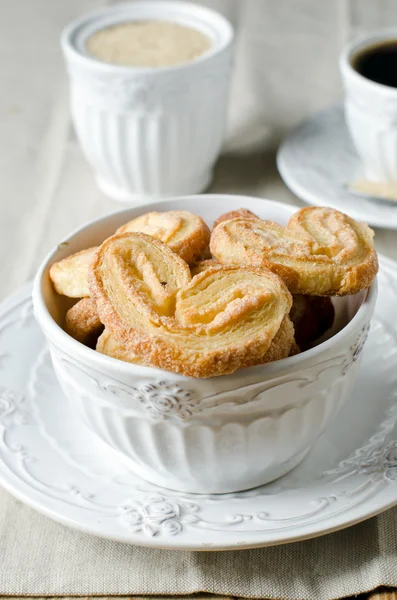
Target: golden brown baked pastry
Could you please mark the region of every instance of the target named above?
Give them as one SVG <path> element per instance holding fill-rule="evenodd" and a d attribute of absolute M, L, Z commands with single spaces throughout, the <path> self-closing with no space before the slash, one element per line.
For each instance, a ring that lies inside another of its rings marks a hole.
<path fill-rule="evenodd" d="M 98 336 L 103 332 L 103 325 L 99 318 L 95 304 L 91 298 L 83 298 L 67 311 L 65 322 L 65 331 L 75 339 L 80 342 L 90 347 L 95 348 Z"/>
<path fill-rule="evenodd" d="M 296 345 L 294 337 L 294 328 L 289 316 L 285 316 L 281 322 L 279 329 L 273 339 L 269 348 L 265 354 L 257 358 L 253 357 L 252 360 L 248 359 L 243 366 L 246 367 L 273 362 L 290 356 Z"/>
<path fill-rule="evenodd" d="M 236 218 L 245 218 L 256 219 L 260 218 L 249 210 L 244 208 L 237 209 L 239 210 L 230 211 L 219 216 L 215 221 L 213 225 L 213 229 L 222 222 Z"/>
<path fill-rule="evenodd" d="M 327 297 L 298 295 L 293 295 L 293 304 L 290 313 L 290 317 L 294 325 L 295 333 L 295 340 L 300 347 L 306 348 L 317 339 L 321 337 L 327 330 L 331 328 L 334 320 L 335 310 L 331 298 Z"/>
<path fill-rule="evenodd" d="M 196 264 L 196 262 L 204 261 L 206 260 L 210 260 L 212 257 L 209 246 L 209 242 L 207 246 L 200 255 L 194 262 L 190 262 L 189 264 L 192 265 Z"/>
<path fill-rule="evenodd" d="M 209 248 L 210 230 L 201 218 L 187 211 L 169 211 L 167 212 L 155 212 L 147 213 L 130 221 L 118 229 L 117 233 L 132 231 L 145 233 L 168 244 L 173 251 L 190 264 L 204 257 L 210 257 Z M 75 298 L 88 297 L 89 293 L 87 280 L 88 266 L 97 248 L 93 247 L 74 254 L 52 265 L 50 272 L 50 276 L 56 290 L 60 294 Z"/>
<path fill-rule="evenodd" d="M 75 298 L 89 297 L 89 292 L 87 280 L 88 266 L 96 250 L 96 247 L 83 250 L 53 264 L 50 269 L 49 274 L 55 289 L 60 294 Z"/>
<path fill-rule="evenodd" d="M 96 350 L 102 353 L 117 359 L 137 364 L 144 364 L 141 358 L 139 357 L 130 350 L 127 349 L 114 338 L 107 329 L 104 329 L 103 333 L 99 336 L 96 347 Z"/>
<path fill-rule="evenodd" d="M 254 366 L 258 364 L 272 362 L 301 352 L 293 337 L 293 326 L 291 320 L 286 316 L 281 323 L 280 327 L 273 340 L 268 350 L 262 358 L 254 360 L 252 363 L 248 362 L 245 366 Z M 96 350 L 102 353 L 117 359 L 136 364 L 145 364 L 142 358 L 137 355 L 132 351 L 123 346 L 106 328 L 97 340 Z M 290 351 L 287 355 L 287 347 L 290 347 Z"/>
<path fill-rule="evenodd" d="M 210 230 L 200 217 L 188 211 L 169 211 L 167 212 L 153 212 L 147 213 L 130 221 L 118 229 L 116 233 L 135 232 L 140 232 L 145 233 L 165 243 L 177 254 L 189 264 L 199 259 L 204 252 L 208 249 L 210 238 Z"/>
<path fill-rule="evenodd" d="M 378 270 L 377 257 L 373 242 L 373 232 L 366 224 L 357 222 L 340 212 L 333 209 L 320 207 L 306 207 L 294 214 L 285 228 L 273 222 L 250 219 L 238 218 L 221 223 L 213 230 L 210 246 L 212 255 L 222 264 L 237 264 L 267 267 L 284 279 L 291 293 L 323 296 L 352 294 L 370 286 Z"/>
<path fill-rule="evenodd" d="M 293 304 L 289 316 L 294 326 L 295 334 L 295 339 L 290 351 L 290 356 L 300 353 L 300 345 L 306 345 L 313 341 L 325 333 L 332 325 L 334 317 L 334 308 L 331 299 L 328 297 L 293 295 Z M 190 268 L 192 277 L 200 273 L 209 268 L 220 267 L 224 266 L 214 259 L 198 261 Z"/>
<path fill-rule="evenodd" d="M 207 259 L 198 261 L 191 266 L 190 269 L 192 277 L 202 272 L 208 268 L 219 267 L 223 267 L 223 265 L 214 259 L 210 258 L 211 259 Z"/>
<path fill-rule="evenodd" d="M 90 267 L 89 276 L 90 292 L 96 303 L 101 320 L 113 337 L 127 349 L 143 358 L 146 364 L 194 377 L 208 377 L 230 373 L 239 368 L 263 362 L 282 324 L 280 335 L 282 342 L 272 356 L 283 357 L 289 354 L 293 340 L 293 327 L 288 316 L 292 303 L 292 298 L 285 285 L 275 274 L 263 269 L 234 267 L 208 268 L 192 279 L 188 265 L 165 244 L 143 233 L 125 233 L 108 238 L 98 250 Z"/>
<path fill-rule="evenodd" d="M 300 347 L 297 343 L 295 339 L 294 338 L 290 351 L 289 356 L 294 356 L 300 353 L 301 352 L 301 348 Z"/>

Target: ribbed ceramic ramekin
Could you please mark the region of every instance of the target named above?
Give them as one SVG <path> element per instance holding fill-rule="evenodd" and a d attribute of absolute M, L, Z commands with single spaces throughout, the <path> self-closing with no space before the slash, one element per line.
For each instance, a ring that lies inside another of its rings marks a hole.
<path fill-rule="evenodd" d="M 76 132 L 84 152 L 96 175 L 97 181 L 105 193 L 117 200 L 126 201 L 179 194 L 196 193 L 207 187 L 212 177 L 212 170 L 221 148 L 224 136 L 230 75 L 232 66 L 233 28 L 226 19 L 212 10 L 198 5 L 179 2 L 145 0 L 113 6 L 90 14 L 71 23 L 62 34 L 61 43 L 70 79 L 71 111 Z M 157 68 L 126 67 L 102 62 L 89 54 L 85 47 L 88 37 L 99 30 L 121 22 L 152 19 L 171 21 L 197 29 L 211 38 L 212 48 L 194 61 L 176 66 Z"/>
<path fill-rule="evenodd" d="M 335 300 L 337 316 L 332 337 L 309 351 L 269 364 L 241 370 L 233 374 L 209 379 L 194 379 L 157 369 L 126 363 L 95 352 L 72 339 L 60 327 L 64 313 L 59 297 L 53 290 L 48 273 L 51 264 L 72 253 L 101 242 L 125 222 L 149 209 L 141 206 L 94 221 L 73 234 L 48 256 L 36 275 L 33 294 L 35 315 L 49 343 L 54 367 L 60 383 L 70 401 L 71 410 L 76 411 L 92 431 L 127 458 L 133 470 L 147 480 L 172 489 L 202 493 L 221 493 L 245 489 L 265 483 L 286 473 L 301 461 L 319 435 L 349 399 L 356 376 L 360 357 L 367 335 L 376 297 L 376 282 L 369 291 Z M 200 215 L 210 224 L 220 213 L 245 207 L 262 217 L 285 224 L 295 208 L 263 200 L 233 196 L 204 195 L 172 200 L 150 205 L 150 210 L 189 210 Z"/>

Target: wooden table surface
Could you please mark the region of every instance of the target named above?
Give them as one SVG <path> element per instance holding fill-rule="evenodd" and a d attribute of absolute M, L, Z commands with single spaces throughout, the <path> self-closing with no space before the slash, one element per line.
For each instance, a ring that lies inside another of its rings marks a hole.
<path fill-rule="evenodd" d="M 77 15 L 107 2 L 98 0 L 70 0 L 63 2 L 48 0 L 23 1 L 2 3 L 0 9 L 0 64 L 2 75 L 2 93 L 0 97 L 0 188 L 3 194 L 0 209 L 0 256 L 2 267 L 1 297 L 5 296 L 31 277 L 47 251 L 74 228 L 93 218 L 119 208 L 96 188 L 91 172 L 83 157 L 70 123 L 66 78 L 59 48 L 60 28 Z M 232 90 L 227 143 L 223 155 L 218 163 L 211 191 L 249 194 L 301 205 L 280 180 L 275 163 L 275 152 L 280 139 L 301 119 L 327 105 L 341 100 L 342 92 L 337 65 L 338 53 L 352 35 L 397 22 L 397 2 L 390 0 L 342 0 L 322 4 L 318 0 L 280 1 L 266 0 L 209 0 L 203 2 L 225 13 L 237 26 L 238 42 L 235 73 Z M 377 250 L 397 259 L 397 232 L 377 230 L 376 237 Z M 397 591 L 378 591 L 359 598 L 375 600 L 397 600 Z"/>

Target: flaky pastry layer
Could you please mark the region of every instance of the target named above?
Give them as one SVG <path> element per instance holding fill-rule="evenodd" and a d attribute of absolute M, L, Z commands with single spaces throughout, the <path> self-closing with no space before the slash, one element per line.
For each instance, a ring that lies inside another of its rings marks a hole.
<path fill-rule="evenodd" d="M 118 229 L 116 233 L 135 232 L 140 232 L 145 233 L 165 243 L 177 254 L 189 264 L 199 259 L 208 248 L 210 237 L 210 230 L 202 219 L 198 216 L 188 211 L 169 211 L 167 212 L 151 212 L 143 215 L 132 220 Z"/>
<path fill-rule="evenodd" d="M 109 356 L 126 362 L 130 362 L 136 364 L 144 364 L 141 358 L 139 357 L 130 350 L 127 349 L 114 338 L 109 331 L 105 328 L 103 332 L 99 337 L 97 341 L 96 350 L 101 353 Z"/>
<path fill-rule="evenodd" d="M 83 298 L 67 311 L 65 321 L 65 331 L 75 339 L 80 342 L 88 346 L 95 348 L 96 342 L 103 329 L 103 325 L 100 320 L 94 301 L 90 298 Z"/>
<path fill-rule="evenodd" d="M 214 259 L 211 258 L 207 259 L 198 261 L 192 265 L 191 265 L 190 269 L 192 277 L 193 277 L 204 271 L 209 268 L 219 267 L 223 267 L 225 265 L 223 265 Z"/>
<path fill-rule="evenodd" d="M 298 211 L 293 215 L 285 228 L 274 222 L 242 218 L 237 218 L 222 222 L 212 232 L 210 246 L 212 255 L 222 264 L 238 264 L 267 267 L 280 276 L 293 294 L 321 295 L 319 296 L 353 294 L 370 286 L 379 268 L 373 241 L 374 232 L 365 223 L 358 223 L 344 214 L 333 209 L 321 207 L 307 207 Z"/>
<path fill-rule="evenodd" d="M 192 278 L 187 264 L 164 243 L 142 233 L 126 233 L 110 237 L 100 246 L 90 267 L 89 278 L 90 292 L 95 301 L 100 318 L 109 332 L 121 345 L 144 359 L 145 363 L 171 371 L 194 377 L 210 377 L 234 372 L 238 368 L 262 362 L 292 305 L 292 298 L 285 285 L 276 275 L 265 269 L 235 267 L 209 268 Z M 288 356 L 293 340 L 293 326 L 287 317 L 284 353 L 279 353 Z"/>
<path fill-rule="evenodd" d="M 74 298 L 90 297 L 87 278 L 89 264 L 93 257 L 97 248 L 93 247 L 81 251 L 53 264 L 50 268 L 49 274 L 55 289 L 59 294 Z"/>
<path fill-rule="evenodd" d="M 240 209 L 224 213 L 218 217 L 215 221 L 213 225 L 213 229 L 222 222 L 230 220 L 236 218 L 241 218 L 258 219 L 259 217 L 249 210 L 244 208 L 240 208 Z"/>
<path fill-rule="evenodd" d="M 132 220 L 118 229 L 117 233 L 129 232 L 142 232 L 164 242 L 177 254 L 189 264 L 193 263 L 203 257 L 209 256 L 210 230 L 200 217 L 188 211 L 169 211 L 165 212 L 150 212 Z M 56 290 L 60 294 L 75 298 L 89 297 L 89 292 L 87 278 L 89 264 L 98 247 L 93 247 L 74 254 L 52 265 L 50 269 L 50 277 Z"/>
<path fill-rule="evenodd" d="M 270 347 L 264 355 L 256 359 L 252 362 L 248 360 L 244 366 L 248 367 L 275 361 L 299 353 L 299 348 L 295 342 L 293 325 L 289 317 L 284 317 L 279 329 L 276 334 L 272 342 Z M 140 356 L 123 346 L 106 328 L 98 339 L 96 350 L 111 357 L 124 361 L 136 364 L 145 364 Z"/>

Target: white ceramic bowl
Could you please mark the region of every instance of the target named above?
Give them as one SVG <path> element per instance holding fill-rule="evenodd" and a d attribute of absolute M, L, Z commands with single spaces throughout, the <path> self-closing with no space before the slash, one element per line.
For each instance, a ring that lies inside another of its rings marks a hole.
<path fill-rule="evenodd" d="M 70 79 L 71 112 L 76 132 L 84 152 L 95 173 L 99 185 L 106 194 L 117 200 L 130 202 L 138 198 L 140 202 L 149 197 L 196 193 L 206 188 L 211 180 L 213 166 L 219 154 L 224 137 L 233 47 L 233 28 L 224 17 L 208 8 L 189 3 L 146 0 L 112 6 L 89 14 L 71 23 L 62 34 L 61 43 Z M 212 48 L 196 60 L 181 65 L 161 68 L 128 67 L 101 62 L 87 53 L 85 43 L 88 37 L 98 30 L 121 22 L 151 19 L 168 20 L 195 28 L 207 35 L 212 41 Z"/>
<path fill-rule="evenodd" d="M 269 364 L 241 370 L 231 375 L 207 379 L 194 379 L 158 369 L 129 364 L 95 352 L 72 339 L 60 328 L 65 307 L 53 290 L 47 271 L 52 263 L 74 252 L 99 243 L 115 231 L 118 226 L 148 210 L 148 206 L 141 206 L 99 219 L 76 231 L 47 257 L 36 276 L 33 294 L 35 315 L 48 341 L 56 374 L 71 406 L 97 435 L 127 458 L 134 471 L 151 482 L 177 490 L 202 493 L 218 493 L 242 490 L 268 482 L 286 473 L 301 461 L 317 438 L 349 398 L 355 380 L 361 352 L 366 339 L 376 297 L 376 284 L 368 291 L 336 300 L 336 334 L 315 348 L 296 356 Z M 261 216 L 285 224 L 295 208 L 264 200 L 229 195 L 205 195 L 182 198 L 151 205 L 150 210 L 186 209 L 201 215 L 209 224 L 223 212 L 244 207 Z"/>

